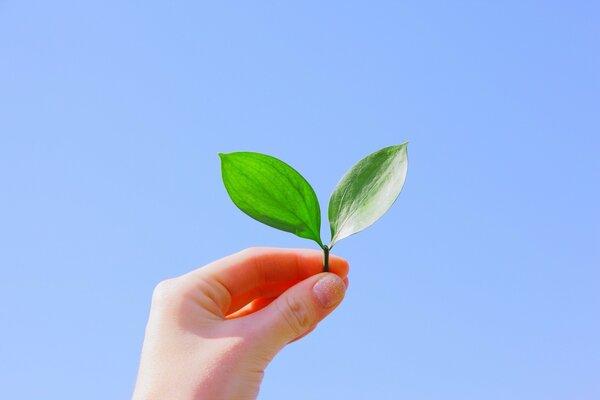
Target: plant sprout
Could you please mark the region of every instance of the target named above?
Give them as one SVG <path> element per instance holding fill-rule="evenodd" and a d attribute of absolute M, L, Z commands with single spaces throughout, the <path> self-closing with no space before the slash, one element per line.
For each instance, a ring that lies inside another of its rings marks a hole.
<path fill-rule="evenodd" d="M 324 245 L 320 235 L 321 225 L 321 215 L 319 202 L 313 188 L 302 175 L 286 163 L 272 156 L 253 152 L 235 152 L 226 154 L 220 153 L 222 178 L 225 187 L 231 199 L 239 209 L 254 219 L 272 227 L 315 241 L 323 251 L 324 272 L 329 271 L 329 252 L 338 241 L 363 230 L 371 225 L 385 214 L 399 196 L 406 178 L 408 161 L 407 156 L 407 143 L 386 147 L 367 156 L 346 172 L 334 189 L 329 200 L 328 213 L 331 235 L 330 245 Z"/>

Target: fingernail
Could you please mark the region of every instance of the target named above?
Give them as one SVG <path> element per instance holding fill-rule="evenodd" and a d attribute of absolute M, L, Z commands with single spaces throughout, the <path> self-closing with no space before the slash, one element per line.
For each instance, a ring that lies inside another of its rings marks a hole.
<path fill-rule="evenodd" d="M 343 299 L 345 291 L 345 285 L 342 279 L 335 274 L 329 273 L 316 282 L 312 289 L 321 306 L 326 309 L 330 308 L 338 304 Z"/>

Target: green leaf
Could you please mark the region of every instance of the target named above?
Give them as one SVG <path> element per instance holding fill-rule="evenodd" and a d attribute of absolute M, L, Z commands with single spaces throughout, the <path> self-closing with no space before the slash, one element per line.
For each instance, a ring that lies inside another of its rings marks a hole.
<path fill-rule="evenodd" d="M 321 219 L 320 208 L 315 192 L 306 179 L 290 166 L 275 157 L 253 152 L 235 152 L 227 154 L 220 153 L 222 177 L 226 189 L 230 197 L 237 207 L 251 217 L 265 224 L 281 230 L 293 233 L 298 236 L 314 240 L 322 247 L 320 232 Z"/>
<path fill-rule="evenodd" d="M 332 238 L 330 248 L 338 241 L 358 232 L 371 225 L 387 212 L 401 192 L 407 172 L 407 143 L 387 147 L 369 155 L 360 161 L 346 173 L 335 187 L 329 202 L 328 213 Z"/>

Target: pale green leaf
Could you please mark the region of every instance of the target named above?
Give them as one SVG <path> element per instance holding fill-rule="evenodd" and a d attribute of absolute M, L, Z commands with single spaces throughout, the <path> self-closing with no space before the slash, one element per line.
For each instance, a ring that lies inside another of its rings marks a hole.
<path fill-rule="evenodd" d="M 338 241 L 345 238 L 366 228 L 383 216 L 392 205 L 400 193 L 405 182 L 408 161 L 407 156 L 407 143 L 387 147 L 369 155 L 360 161 L 345 174 L 335 188 L 329 201 L 328 214 L 332 238 L 330 248 Z"/>

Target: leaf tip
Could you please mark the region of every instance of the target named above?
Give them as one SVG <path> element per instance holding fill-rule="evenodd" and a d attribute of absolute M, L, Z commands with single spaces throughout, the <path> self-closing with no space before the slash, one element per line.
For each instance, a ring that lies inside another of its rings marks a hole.
<path fill-rule="evenodd" d="M 406 153 L 409 143 L 408 141 L 404 142 L 400 144 L 391 146 L 389 147 L 392 148 L 396 151 Z"/>
<path fill-rule="evenodd" d="M 221 161 L 221 163 L 225 162 L 228 158 L 229 160 L 230 153 L 225 153 L 219 152 L 218 154 L 219 158 Z"/>

